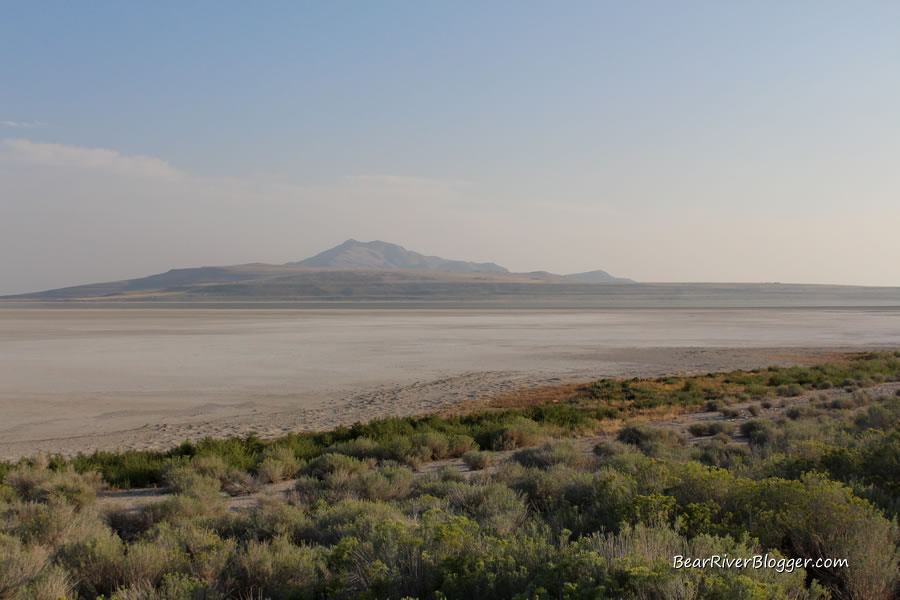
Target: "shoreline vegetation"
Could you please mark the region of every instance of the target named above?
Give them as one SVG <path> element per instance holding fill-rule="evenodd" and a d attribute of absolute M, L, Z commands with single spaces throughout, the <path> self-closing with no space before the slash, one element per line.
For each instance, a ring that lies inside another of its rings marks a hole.
<path fill-rule="evenodd" d="M 0 599 L 105 598 L 109 599 L 292 598 L 641 598 L 791 598 L 877 599 L 897 597 L 900 533 L 900 352 L 875 352 L 806 367 L 773 367 L 696 376 L 604 380 L 508 394 L 487 406 L 410 418 L 386 418 L 320 433 L 294 434 L 270 442 L 251 436 L 186 443 L 167 451 L 98 452 L 70 457 L 44 455 L 0 464 Z M 672 569 L 672 556 L 749 556 L 765 553 L 782 558 L 848 558 L 849 567 L 796 569 L 791 573 L 762 569 Z M 109 490 L 160 493 L 160 501 L 118 507 Z M 702 414 L 684 427 L 673 426 L 676 416 Z M 236 508 L 230 499 L 253 498 L 253 504 Z M 276 483 L 279 493 L 261 494 Z"/>

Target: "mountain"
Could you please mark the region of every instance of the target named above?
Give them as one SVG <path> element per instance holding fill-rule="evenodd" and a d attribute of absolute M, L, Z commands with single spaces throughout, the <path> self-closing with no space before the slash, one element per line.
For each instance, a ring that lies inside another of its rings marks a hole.
<path fill-rule="evenodd" d="M 424 256 L 384 242 L 362 243 L 351 241 L 299 264 L 277 265 L 257 263 L 240 265 L 176 269 L 142 278 L 84 285 L 0 298 L 0 302 L 24 303 L 137 303 L 239 306 L 352 306 L 366 302 L 370 306 L 450 307 L 467 306 L 502 307 L 566 307 L 589 308 L 679 307 L 900 306 L 900 287 L 890 288 L 781 284 L 713 283 L 634 283 L 597 271 L 566 276 L 543 272 L 511 273 L 493 264 L 466 263 Z M 473 270 L 480 268 L 494 269 L 486 272 Z M 448 269 L 473 269 L 463 272 Z"/>
<path fill-rule="evenodd" d="M 300 266 L 347 270 L 407 270 L 441 272 L 476 273 L 509 273 L 508 270 L 494 263 L 477 263 L 446 259 L 434 256 L 427 256 L 408 250 L 398 245 L 381 241 L 360 242 L 352 238 L 339 245 L 302 261 L 286 263 L 290 266 Z"/>
<path fill-rule="evenodd" d="M 611 275 L 605 271 L 601 270 L 592 271 L 567 275 L 565 277 L 570 280 L 578 281 L 588 283 L 635 283 L 632 279 L 616 277 Z"/>
<path fill-rule="evenodd" d="M 602 294 L 621 294 L 616 285 L 597 286 L 595 282 L 616 284 L 631 281 L 612 277 L 601 270 L 582 275 L 596 278 L 587 280 L 545 272 L 513 273 L 494 263 L 474 263 L 424 255 L 384 241 L 361 242 L 351 239 L 335 247 L 305 260 L 279 265 L 256 263 L 240 265 L 176 269 L 140 278 L 75 286 L 0 298 L 15 301 L 92 301 L 115 300 L 144 301 L 310 301 L 354 300 L 377 301 L 441 300 L 446 301 L 535 297 L 552 298 Z"/>

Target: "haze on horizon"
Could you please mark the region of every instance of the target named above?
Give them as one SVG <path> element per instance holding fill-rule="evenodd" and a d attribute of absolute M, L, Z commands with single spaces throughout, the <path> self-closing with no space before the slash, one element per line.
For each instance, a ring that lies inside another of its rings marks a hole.
<path fill-rule="evenodd" d="M 714 2 L 467 2 L 446 4 L 387 1 L 378 3 L 122 3 L 9 2 L 0 9 L 0 295 L 144 276 L 180 267 L 303 260 L 348 238 L 389 241 L 428 255 L 502 265 L 514 271 L 580 272 L 598 269 L 640 281 L 769 281 L 900 286 L 900 71 L 900 4 L 883 2 L 718 3 Z"/>

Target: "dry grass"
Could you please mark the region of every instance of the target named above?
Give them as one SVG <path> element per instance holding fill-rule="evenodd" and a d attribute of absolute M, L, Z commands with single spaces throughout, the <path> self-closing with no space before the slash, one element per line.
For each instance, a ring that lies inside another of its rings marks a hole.
<path fill-rule="evenodd" d="M 586 384 L 574 383 L 554 386 L 549 386 L 533 388 L 523 388 L 502 394 L 489 399 L 485 408 L 500 409 L 521 409 L 546 404 L 568 403 L 580 393 Z"/>
<path fill-rule="evenodd" d="M 581 383 L 560 384 L 530 388 L 518 388 L 512 391 L 467 400 L 442 408 L 434 414 L 446 418 L 465 416 L 477 412 L 486 412 L 510 409 L 521 409 L 548 404 L 568 403 L 585 384 Z"/>
<path fill-rule="evenodd" d="M 771 352 L 760 355 L 761 362 L 774 364 L 781 363 L 791 363 L 803 366 L 812 366 L 824 363 L 845 365 L 850 363 L 855 359 L 868 353 L 864 352 L 823 352 L 815 354 L 795 352 Z"/>
<path fill-rule="evenodd" d="M 582 383 L 572 383 L 531 388 L 522 388 L 497 395 L 463 402 L 438 414 L 450 416 L 457 416 L 485 410 L 524 409 L 547 404 L 567 404 L 572 403 L 587 406 L 596 401 L 586 398 L 594 381 Z M 637 381 L 632 384 L 634 388 L 660 395 L 670 395 L 682 389 L 686 380 L 695 382 L 702 390 L 724 398 L 737 396 L 745 391 L 744 384 L 726 381 L 730 373 L 712 373 L 707 375 L 687 377 L 682 376 L 662 377 Z M 766 360 L 809 366 L 826 363 L 845 366 L 868 353 L 864 352 L 856 353 L 841 352 L 837 353 L 824 353 L 812 356 L 800 353 L 778 353 L 765 356 Z M 638 419 L 642 417 L 657 419 L 671 417 L 696 409 L 688 406 L 663 406 L 646 409 L 638 409 L 633 416 Z"/>

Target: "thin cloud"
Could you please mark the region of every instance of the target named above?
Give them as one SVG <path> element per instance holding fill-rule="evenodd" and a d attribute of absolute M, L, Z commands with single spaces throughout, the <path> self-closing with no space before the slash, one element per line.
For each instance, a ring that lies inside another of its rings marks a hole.
<path fill-rule="evenodd" d="M 47 126 L 47 124 L 42 122 L 36 121 L 25 122 L 15 121 L 10 121 L 0 121 L 0 126 L 4 127 L 13 128 L 42 128 Z"/>
<path fill-rule="evenodd" d="M 416 176 L 376 174 L 378 175 L 357 175 L 347 176 L 348 180 L 356 182 L 381 184 L 385 185 L 413 187 L 414 186 L 426 186 L 449 187 L 465 186 L 472 185 L 471 181 L 430 178 Z"/>
<path fill-rule="evenodd" d="M 126 175 L 162 179 L 177 179 L 183 176 L 182 172 L 165 161 L 154 157 L 138 155 L 127 156 L 112 150 L 101 148 L 89 148 L 49 143 L 38 143 L 23 139 L 5 139 L 0 142 L 0 146 L 7 151 L 7 157 L 24 163 L 68 168 L 98 170 Z"/>
<path fill-rule="evenodd" d="M 543 207 L 554 212 L 561 212 L 576 216 L 591 217 L 607 217 L 616 213 L 610 206 L 603 204 L 592 204 L 561 201 L 552 203 L 543 203 Z"/>

